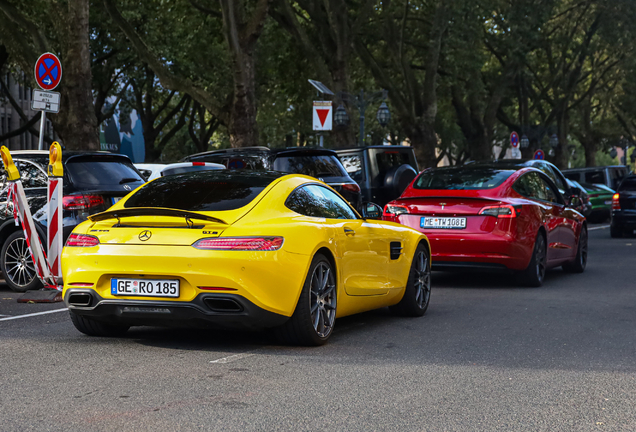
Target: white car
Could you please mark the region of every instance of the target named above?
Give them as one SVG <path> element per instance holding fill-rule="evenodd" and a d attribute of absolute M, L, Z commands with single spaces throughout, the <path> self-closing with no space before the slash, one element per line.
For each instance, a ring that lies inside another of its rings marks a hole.
<path fill-rule="evenodd" d="M 180 163 L 166 164 L 147 164 L 143 163 L 135 164 L 135 167 L 146 177 L 147 181 L 150 181 L 163 176 L 195 171 L 215 170 L 226 169 L 224 165 L 216 163 L 204 162 L 178 162 Z"/>

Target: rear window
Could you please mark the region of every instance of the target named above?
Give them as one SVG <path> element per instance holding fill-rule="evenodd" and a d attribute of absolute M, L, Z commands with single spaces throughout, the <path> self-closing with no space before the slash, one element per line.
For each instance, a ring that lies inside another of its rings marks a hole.
<path fill-rule="evenodd" d="M 364 180 L 363 173 L 362 154 L 350 154 L 348 155 L 340 155 L 340 159 L 345 169 L 351 178 L 355 181 L 359 183 Z"/>
<path fill-rule="evenodd" d="M 620 185 L 618 189 L 618 191 L 636 191 L 636 177 L 629 177 L 631 178 L 624 179 Z"/>
<path fill-rule="evenodd" d="M 262 152 L 261 153 L 250 155 L 243 154 L 239 155 L 218 154 L 204 155 L 188 159 L 192 161 L 197 161 L 217 163 L 224 165 L 228 169 L 236 169 L 263 170 L 270 169 L 269 164 L 269 154 Z"/>
<path fill-rule="evenodd" d="M 591 171 L 589 172 L 585 172 L 585 182 L 588 183 L 605 183 L 605 176 L 603 171 Z"/>
<path fill-rule="evenodd" d="M 202 171 L 163 177 L 145 185 L 132 195 L 125 204 L 125 208 L 148 207 L 158 207 L 191 211 L 220 211 L 237 209 L 248 204 L 275 179 L 280 177 L 280 174 L 268 172 L 249 172 L 217 170 L 219 171 Z"/>
<path fill-rule="evenodd" d="M 336 157 L 332 155 L 298 155 L 296 156 L 280 156 L 275 159 L 273 169 L 281 172 L 301 174 L 316 177 L 344 177 L 348 175 Z"/>
<path fill-rule="evenodd" d="M 78 189 L 108 189 L 113 186 L 119 186 L 123 184 L 127 184 L 134 188 L 146 182 L 134 168 L 132 164 L 121 158 L 107 158 L 80 157 L 78 158 L 70 158 L 65 165 L 65 171 L 73 185 Z"/>
<path fill-rule="evenodd" d="M 406 164 L 410 165 L 409 153 L 405 152 L 395 151 L 387 151 L 383 152 L 376 153 L 376 159 L 379 172 L 387 171 L 393 168 Z"/>
<path fill-rule="evenodd" d="M 422 173 L 415 183 L 413 188 L 420 189 L 429 189 L 433 190 L 438 189 L 464 190 L 491 189 L 499 186 L 515 171 L 511 170 L 483 169 L 464 169 L 450 168 L 446 169 L 442 168 L 428 171 Z"/>

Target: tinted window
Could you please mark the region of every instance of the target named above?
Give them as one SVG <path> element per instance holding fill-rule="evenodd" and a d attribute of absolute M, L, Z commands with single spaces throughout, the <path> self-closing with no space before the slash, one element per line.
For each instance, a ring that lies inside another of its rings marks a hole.
<path fill-rule="evenodd" d="M 46 188 L 48 183 L 48 178 L 45 172 L 35 164 L 30 162 L 24 161 L 16 161 L 16 166 L 20 172 L 22 184 L 25 189 L 34 188 Z"/>
<path fill-rule="evenodd" d="M 334 192 L 324 187 L 316 185 L 308 185 L 297 189 L 292 192 L 286 202 L 286 206 L 297 213 L 307 216 L 323 218 L 340 219 L 357 219 L 356 215 L 346 203 Z"/>
<path fill-rule="evenodd" d="M 359 182 L 364 180 L 363 174 L 363 170 L 362 155 L 358 154 L 353 154 L 349 155 L 341 155 L 340 158 L 342 164 L 349 175 L 354 181 Z"/>
<path fill-rule="evenodd" d="M 543 183 L 543 189 L 545 190 L 546 196 L 546 201 L 548 201 L 556 203 L 560 203 L 561 201 L 560 197 L 559 192 L 555 190 L 553 186 L 548 183 L 546 179 L 540 179 Z"/>
<path fill-rule="evenodd" d="M 499 186 L 515 171 L 484 168 L 442 168 L 426 171 L 421 174 L 413 186 L 417 189 L 442 189 L 465 190 L 488 189 L 494 188 Z"/>
<path fill-rule="evenodd" d="M 376 159 L 378 166 L 379 171 L 387 171 L 392 168 L 406 164 L 410 165 L 410 161 L 409 154 L 405 152 L 395 151 L 387 151 L 383 152 L 376 153 Z"/>
<path fill-rule="evenodd" d="M 204 155 L 187 159 L 185 160 L 208 162 L 218 163 L 223 165 L 229 169 L 238 169 L 261 170 L 270 169 L 269 158 L 269 153 L 261 152 L 251 155 L 242 154 L 238 155 L 218 154 Z"/>
<path fill-rule="evenodd" d="M 556 185 L 558 189 L 565 192 L 568 188 L 564 181 L 559 172 L 557 172 L 557 168 L 547 165 L 547 166 L 551 172 L 552 173 L 548 175 Z M 573 179 L 576 180 L 578 179 Z"/>
<path fill-rule="evenodd" d="M 618 189 L 619 193 L 621 191 L 636 191 L 636 177 L 631 177 L 623 180 Z"/>
<path fill-rule="evenodd" d="M 321 177 L 342 177 L 347 175 L 338 159 L 332 155 L 299 155 L 295 156 L 280 156 L 275 159 L 273 166 L 273 170 L 289 173 L 293 173 L 302 174 L 318 178 Z"/>
<path fill-rule="evenodd" d="M 65 165 L 65 172 L 75 187 L 79 189 L 98 189 L 111 186 L 118 186 L 124 184 L 130 185 L 133 189 L 145 182 L 145 181 L 134 168 L 131 163 L 120 158 L 106 158 L 80 157 L 69 159 Z"/>
<path fill-rule="evenodd" d="M 580 173 L 576 172 L 572 172 L 568 173 L 564 173 L 564 176 L 568 179 L 576 181 L 580 181 Z"/>
<path fill-rule="evenodd" d="M 280 176 L 269 172 L 249 172 L 217 170 L 213 171 L 194 172 L 166 177 L 161 177 L 154 181 L 145 185 L 132 195 L 125 204 L 125 208 L 146 207 L 159 207 L 192 211 L 218 211 L 238 209 L 248 204 L 273 181 Z"/>
<path fill-rule="evenodd" d="M 546 185 L 541 178 L 540 175 L 536 173 L 529 173 L 525 174 L 516 181 L 513 187 L 513 189 L 523 196 L 534 199 L 548 201 L 548 192 L 546 189 Z"/>
<path fill-rule="evenodd" d="M 600 183 L 605 184 L 605 176 L 603 170 L 598 170 L 600 171 L 593 171 L 585 172 L 585 182 L 588 183 Z"/>

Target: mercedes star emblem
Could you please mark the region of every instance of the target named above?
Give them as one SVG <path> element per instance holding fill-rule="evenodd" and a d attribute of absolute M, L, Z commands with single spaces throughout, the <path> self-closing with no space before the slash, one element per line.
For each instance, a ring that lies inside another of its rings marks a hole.
<path fill-rule="evenodd" d="M 143 230 L 138 236 L 141 241 L 146 241 L 150 239 L 152 235 L 151 231 L 147 230 Z"/>
<path fill-rule="evenodd" d="M 445 205 L 448 205 L 445 203 L 440 203 L 442 211 L 444 209 Z"/>
<path fill-rule="evenodd" d="M 125 190 L 130 191 L 131 189 L 132 188 L 128 185 L 125 185 L 123 186 Z"/>

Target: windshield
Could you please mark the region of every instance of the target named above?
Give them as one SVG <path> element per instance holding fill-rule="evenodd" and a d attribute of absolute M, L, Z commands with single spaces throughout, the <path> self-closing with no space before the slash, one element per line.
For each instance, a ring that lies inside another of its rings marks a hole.
<path fill-rule="evenodd" d="M 128 199 L 124 206 L 125 208 L 148 207 L 157 207 L 193 211 L 220 211 L 237 209 L 248 204 L 273 181 L 281 175 L 277 173 L 216 170 L 217 171 L 207 171 L 193 172 L 160 178 L 143 186 Z"/>
<path fill-rule="evenodd" d="M 280 156 L 275 159 L 273 169 L 281 172 L 302 174 L 314 177 L 343 177 L 347 176 L 346 172 L 337 158 L 332 155 L 300 155 L 296 156 Z"/>
<path fill-rule="evenodd" d="M 69 158 L 65 165 L 65 172 L 76 189 L 109 189 L 113 186 L 119 186 L 123 184 L 129 184 L 133 189 L 146 182 L 135 169 L 131 163 L 122 158 L 118 157 L 116 158 L 87 156 Z"/>
<path fill-rule="evenodd" d="M 510 170 L 465 168 L 441 168 L 427 171 L 421 174 L 414 185 L 414 189 L 440 189 L 463 190 L 490 189 L 497 187 L 503 183 L 514 171 Z"/>

